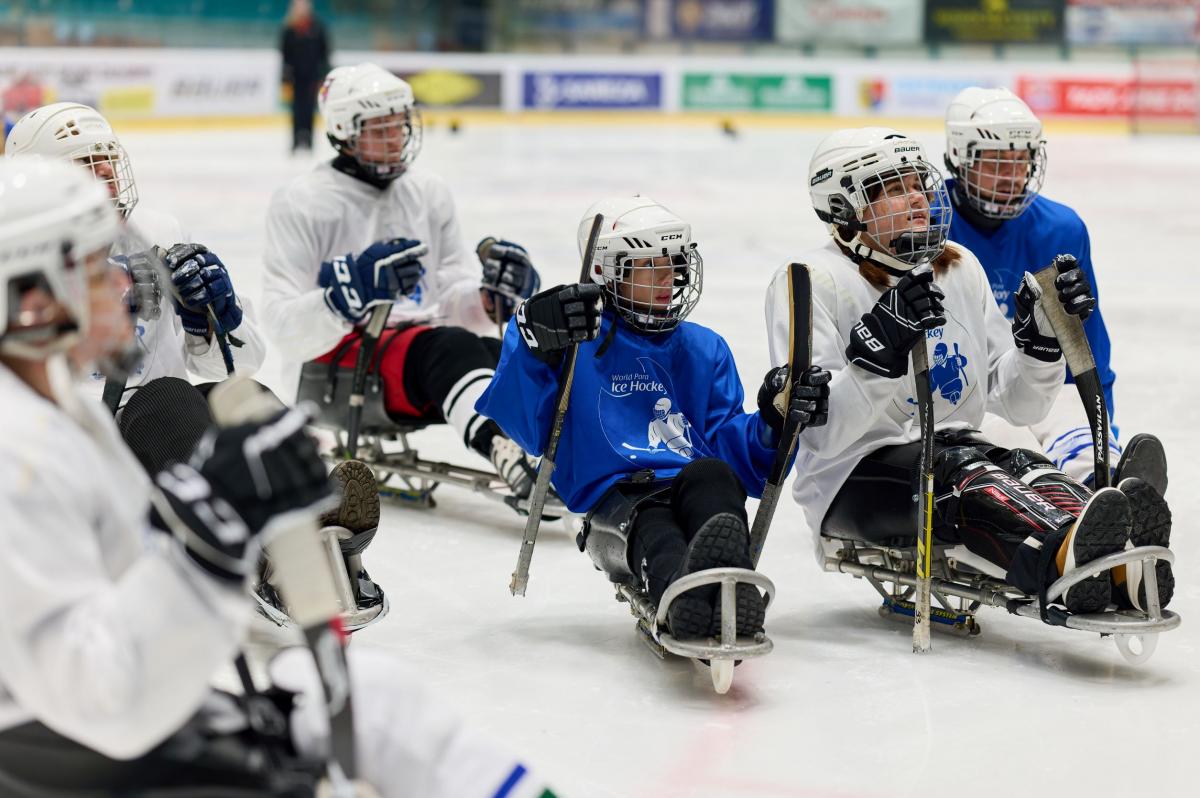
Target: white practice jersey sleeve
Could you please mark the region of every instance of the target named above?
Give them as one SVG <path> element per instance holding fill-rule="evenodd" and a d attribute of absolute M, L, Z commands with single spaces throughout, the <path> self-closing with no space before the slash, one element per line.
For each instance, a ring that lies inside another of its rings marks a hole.
<path fill-rule="evenodd" d="M 150 482 L 121 440 L 104 407 L 76 393 L 69 412 L 39 396 L 0 365 L 0 393 L 6 413 L 0 414 L 0 565 L 0 730 L 35 720 L 80 743 L 114 758 L 133 758 L 151 749 L 180 727 L 204 700 L 212 674 L 230 658 L 252 611 L 244 591 L 218 582 L 190 561 L 174 539 L 147 528 Z"/>
<path fill-rule="evenodd" d="M 347 652 L 354 706 L 354 725 L 359 774 L 379 790 L 383 798 L 555 798 L 536 773 L 500 745 L 467 725 L 459 715 L 423 686 L 423 679 L 385 652 L 354 646 Z M 291 725 L 296 749 L 310 755 L 324 756 L 329 750 L 329 723 L 320 683 L 312 658 L 305 649 L 290 649 L 276 657 L 269 667 L 272 683 L 299 694 Z"/>
<path fill-rule="evenodd" d="M 851 328 L 876 304 L 883 291 L 867 283 L 856 267 L 832 242 L 798 259 L 811 269 L 813 289 L 813 364 L 831 371 L 829 424 L 805 430 L 799 437 L 794 494 L 815 533 L 841 486 L 863 456 L 882 447 L 920 440 L 919 424 L 915 420 L 915 384 L 911 371 L 899 380 L 880 377 L 848 363 L 845 353 Z M 979 428 L 988 409 L 1017 424 L 1031 424 L 1047 414 L 1064 374 L 1063 362 L 1046 363 L 1027 357 L 1015 347 L 1008 324 L 995 305 L 981 266 L 971 253 L 952 244 L 961 260 L 935 279 L 946 295 L 947 325 L 927 333 L 936 425 L 938 429 Z M 768 289 L 766 311 L 772 365 L 787 363 L 790 319 L 786 269 L 780 269 Z"/>
<path fill-rule="evenodd" d="M 209 340 L 186 333 L 172 301 L 169 286 L 163 284 L 159 318 L 154 320 L 135 319 L 135 331 L 142 354 L 142 360 L 127 381 L 122 406 L 138 386 L 157 378 L 167 376 L 188 380 L 193 375 L 203 381 L 220 381 L 228 376 L 222 353 L 216 339 Z M 266 354 L 264 340 L 255 323 L 255 308 L 247 297 L 239 293 L 238 298 L 243 310 L 242 323 L 230 333 L 243 344 L 231 348 L 236 372 L 245 376 L 252 376 L 261 368 Z M 147 244 L 160 247 L 165 250 L 178 243 L 191 243 L 192 239 L 173 216 L 139 205 L 131 222 L 132 231 Z M 105 380 L 101 373 L 94 372 L 81 378 L 81 386 L 87 394 L 97 399 L 101 397 Z M 235 292 L 240 288 L 236 266 L 226 263 Z"/>
<path fill-rule="evenodd" d="M 427 245 L 430 252 L 421 260 L 426 272 L 414 294 L 396 301 L 390 322 L 416 322 L 464 327 L 480 334 L 494 333 L 494 325 L 485 314 L 479 294 L 481 268 L 463 241 L 451 195 L 439 177 L 413 169 L 382 190 L 343 173 L 325 163 L 276 192 L 269 207 L 264 258 L 264 318 L 268 333 L 290 361 L 305 362 L 330 351 L 353 326 L 327 305 L 318 281 L 321 264 L 338 257 L 355 257 L 374 242 L 400 237 L 417 240 Z"/>

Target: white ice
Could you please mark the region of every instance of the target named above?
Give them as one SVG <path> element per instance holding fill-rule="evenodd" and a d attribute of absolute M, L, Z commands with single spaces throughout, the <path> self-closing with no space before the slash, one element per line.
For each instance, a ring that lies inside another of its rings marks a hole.
<path fill-rule="evenodd" d="M 1200 140 L 1055 133 L 1052 127 L 1046 195 L 1073 206 L 1089 225 L 1104 312 L 1114 340 L 1118 421 L 1126 436 L 1141 429 L 1159 434 L 1170 457 L 1178 588 L 1173 606 L 1185 624 L 1160 640 L 1157 655 L 1141 668 L 1126 664 L 1110 641 L 983 609 L 981 636 L 967 640 L 936 634 L 932 655 L 913 656 L 907 627 L 877 617 L 878 597 L 866 583 L 817 569 L 798 508 L 783 498 L 760 567 L 779 587 L 766 624 L 775 652 L 738 668 L 731 693 L 715 696 L 706 675 L 684 661 L 660 662 L 639 642 L 630 613 L 558 524 L 542 527 L 527 598 L 512 598 L 507 591 L 523 525 L 507 508 L 446 486 L 434 511 L 388 506 L 366 566 L 391 596 L 392 614 L 355 638 L 354 645 L 386 647 L 414 666 L 474 723 L 491 732 L 551 779 L 563 796 L 804 796 L 1192 796 L 1200 716 L 1200 588 L 1196 570 L 1200 421 L 1195 350 L 1200 340 L 1200 220 Z M 428 131 L 419 166 L 442 174 L 453 190 L 469 245 L 488 234 L 509 238 L 528 247 L 547 285 L 576 279 L 576 226 L 589 203 L 606 195 L 640 192 L 653 196 L 691 221 L 706 262 L 705 295 L 693 317 L 728 338 L 751 398 L 768 364 L 761 307 L 767 280 L 778 266 L 825 239 L 807 198 L 806 165 L 821 130 L 748 129 L 731 139 L 712 126 L 468 126 L 456 136 L 441 127 Z M 282 129 L 125 133 L 144 203 L 173 213 L 229 264 L 240 292 L 258 298 L 265 212 L 272 191 L 313 162 L 288 158 Z M 416 436 L 422 454 L 482 466 L 442 427 Z M 278 356 L 273 353 L 262 376 L 282 392 Z M 934 127 L 921 132 L 938 164 L 943 147 Z"/>

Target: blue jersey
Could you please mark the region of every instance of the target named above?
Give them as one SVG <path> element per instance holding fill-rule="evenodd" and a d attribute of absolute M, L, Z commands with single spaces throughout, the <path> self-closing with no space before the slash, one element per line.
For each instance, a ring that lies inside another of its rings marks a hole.
<path fill-rule="evenodd" d="M 774 456 L 773 434 L 757 412 L 749 414 L 742 409 L 744 393 L 731 352 L 722 337 L 702 326 L 685 322 L 671 332 L 650 335 L 641 333 L 606 311 L 598 339 L 580 345 L 570 401 L 560 440 L 552 484 L 572 512 L 584 512 L 592 508 L 609 487 L 634 473 L 652 468 L 658 478 L 672 478 L 692 459 L 712 456 L 728 463 L 739 476 L 749 496 L 760 496 Z M 476 411 L 492 419 L 529 454 L 542 455 L 548 440 L 560 370 L 545 364 L 530 352 L 512 319 L 504 335 L 501 356 L 493 379 L 476 405 Z"/>
<path fill-rule="evenodd" d="M 1000 310 L 1011 320 L 1014 310 L 1012 299 L 1025 272 L 1034 272 L 1050 264 L 1055 256 L 1061 254 L 1073 255 L 1086 275 L 1097 298 L 1097 306 L 1083 324 L 1104 390 L 1110 416 L 1114 415 L 1113 389 L 1115 374 L 1111 367 L 1111 343 L 1099 306 L 1098 285 L 1090 255 L 1090 241 L 1085 224 L 1071 208 L 1038 195 L 1020 217 L 1002 222 L 996 231 L 989 232 L 978 229 L 960 213 L 953 214 L 949 238 L 974 253 L 985 270 Z M 947 188 L 953 193 L 954 180 L 947 181 Z M 1069 369 L 1066 381 L 1073 382 Z"/>

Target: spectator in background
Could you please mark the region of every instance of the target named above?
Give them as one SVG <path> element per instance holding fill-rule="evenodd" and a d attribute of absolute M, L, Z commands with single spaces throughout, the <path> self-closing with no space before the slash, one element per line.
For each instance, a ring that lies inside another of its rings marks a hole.
<path fill-rule="evenodd" d="M 286 93 L 289 86 L 292 100 L 293 152 L 312 149 L 312 131 L 317 91 L 329 69 L 329 48 L 324 26 L 314 14 L 310 0 L 292 0 L 281 39 L 282 77 Z"/>

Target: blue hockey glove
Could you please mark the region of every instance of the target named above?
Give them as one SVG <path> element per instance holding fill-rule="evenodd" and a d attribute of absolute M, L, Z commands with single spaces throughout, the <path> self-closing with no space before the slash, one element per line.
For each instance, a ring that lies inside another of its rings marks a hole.
<path fill-rule="evenodd" d="M 210 332 L 208 311 L 210 306 L 222 331 L 227 333 L 237 328 L 242 321 L 243 313 L 233 288 L 227 269 L 216 254 L 199 244 L 180 243 L 170 247 L 163 259 L 170 273 L 175 307 L 186 333 L 206 338 Z"/>
<path fill-rule="evenodd" d="M 476 251 L 483 268 L 482 288 L 485 298 L 485 308 L 494 321 L 503 325 L 511 318 L 517 305 L 540 290 L 541 283 L 539 274 L 532 264 L 525 249 L 515 243 L 488 237 L 479 242 Z"/>
<path fill-rule="evenodd" d="M 325 291 L 325 301 L 330 310 L 352 323 L 359 323 L 375 305 L 392 302 L 413 292 L 418 286 L 425 271 L 419 259 L 428 253 L 428 247 L 415 239 L 396 238 L 374 243 L 357 256 L 350 254 L 321 265 L 318 282 Z"/>

